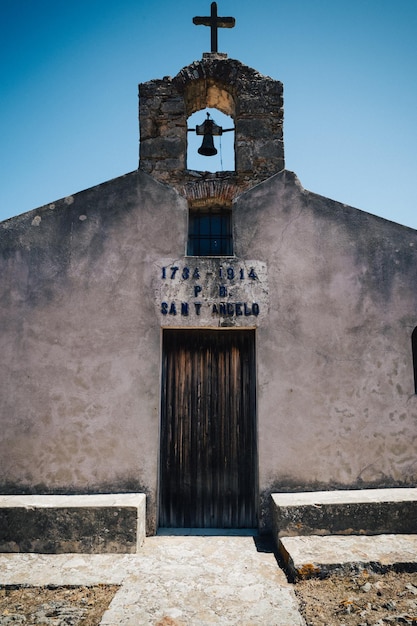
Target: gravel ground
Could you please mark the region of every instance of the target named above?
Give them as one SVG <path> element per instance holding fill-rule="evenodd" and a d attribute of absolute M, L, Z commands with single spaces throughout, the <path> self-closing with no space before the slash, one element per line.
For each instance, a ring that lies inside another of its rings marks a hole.
<path fill-rule="evenodd" d="M 378 574 L 363 572 L 359 575 L 345 576 L 332 576 L 323 580 L 311 579 L 298 582 L 293 586 L 307 626 L 383 626 L 399 624 L 417 625 L 417 573 L 394 573 Z M 103 615 L 119 587 L 114 585 L 99 585 L 90 587 L 26 587 L 6 586 L 0 587 L 0 626 L 8 624 L 23 624 L 28 625 L 43 624 L 47 626 L 98 626 Z M 179 623 L 172 619 L 171 624 Z"/>
<path fill-rule="evenodd" d="M 18 624 L 31 625 L 60 626 L 98 626 L 104 613 L 119 587 L 114 585 L 98 585 L 89 587 L 85 586 L 69 587 L 27 587 L 5 586 L 0 587 L 0 625 Z"/>
<path fill-rule="evenodd" d="M 323 580 L 311 579 L 298 582 L 294 587 L 307 626 L 382 626 L 400 624 L 417 625 L 417 573 L 401 573 L 389 572 L 385 574 L 368 573 L 365 571 L 358 575 L 350 576 L 332 576 Z"/>

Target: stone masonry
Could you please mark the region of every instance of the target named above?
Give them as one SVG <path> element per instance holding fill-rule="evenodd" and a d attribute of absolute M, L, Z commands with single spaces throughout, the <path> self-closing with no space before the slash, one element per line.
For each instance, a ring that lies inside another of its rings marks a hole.
<path fill-rule="evenodd" d="M 173 185 L 188 201 L 191 206 L 221 202 L 223 206 L 230 204 L 237 194 L 284 169 L 283 124 L 283 88 L 282 83 L 265 76 L 235 60 L 227 60 L 227 55 L 220 53 L 205 53 L 201 61 L 197 61 L 182 69 L 175 78 L 165 77 L 161 80 L 152 80 L 139 86 L 140 102 L 140 169 L 161 181 Z M 187 136 L 187 120 L 190 115 L 206 107 L 217 109 L 233 118 L 235 125 L 235 171 L 210 173 L 186 170 Z"/>

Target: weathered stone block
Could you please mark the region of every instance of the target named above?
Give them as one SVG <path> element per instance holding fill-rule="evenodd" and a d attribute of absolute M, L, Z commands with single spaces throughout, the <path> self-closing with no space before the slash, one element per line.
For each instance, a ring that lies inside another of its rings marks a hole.
<path fill-rule="evenodd" d="M 79 552 L 86 553 L 135 553 L 143 543 L 145 536 L 145 514 L 146 498 L 144 494 L 108 494 L 104 495 L 60 496 L 0 496 L 0 552 L 28 552 L 51 553 Z"/>
<path fill-rule="evenodd" d="M 156 138 L 152 138 L 145 141 L 141 142 L 140 150 L 141 158 L 146 159 L 146 158 L 157 159 L 171 158 L 185 152 L 185 143 L 180 137 L 157 137 Z"/>
<path fill-rule="evenodd" d="M 236 132 L 240 137 L 248 139 L 269 139 L 275 136 L 276 130 L 270 120 L 260 119 L 256 117 L 240 119 L 237 127 Z"/>
<path fill-rule="evenodd" d="M 390 570 L 415 572 L 417 568 L 417 535 L 407 534 L 385 534 L 376 536 L 330 536 L 284 537 L 279 540 L 278 549 L 290 577 L 294 581 L 317 577 L 324 578 L 330 575 L 351 575 L 356 572 L 365 570 L 380 573 L 384 573 Z"/>
<path fill-rule="evenodd" d="M 176 159 L 173 158 L 155 161 L 153 165 L 153 172 L 158 172 L 163 173 L 165 177 L 164 180 L 168 180 L 169 176 L 169 172 L 174 172 L 179 170 L 183 170 L 185 166 L 184 160 L 180 157 Z"/>
<path fill-rule="evenodd" d="M 185 115 L 184 99 L 177 96 L 176 98 L 172 98 L 168 100 L 163 102 L 161 106 L 161 111 L 165 114 L 169 116 L 178 115 Z"/>
<path fill-rule="evenodd" d="M 158 127 L 154 119 L 150 117 L 146 117 L 141 121 L 140 128 L 140 135 L 141 143 L 148 139 L 155 138 L 158 134 Z"/>
<path fill-rule="evenodd" d="M 284 157 L 283 156 L 283 146 L 281 141 L 277 139 L 272 139 L 270 140 L 263 140 L 265 141 L 257 140 L 254 143 L 254 151 L 257 157 L 270 160 Z"/>
<path fill-rule="evenodd" d="M 246 142 L 236 142 L 236 169 L 239 171 L 251 171 L 253 164 L 253 153 L 252 146 L 247 144 Z"/>
<path fill-rule="evenodd" d="M 274 536 L 278 537 L 302 535 L 359 534 L 382 534 L 397 533 L 401 534 L 416 533 L 417 505 L 417 488 L 399 488 L 397 489 L 377 489 L 281 494 L 272 494 L 272 509 Z"/>

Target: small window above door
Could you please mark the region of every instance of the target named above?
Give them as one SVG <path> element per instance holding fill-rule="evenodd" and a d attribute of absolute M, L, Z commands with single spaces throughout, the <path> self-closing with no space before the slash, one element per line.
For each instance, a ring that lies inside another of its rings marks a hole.
<path fill-rule="evenodd" d="M 189 230 L 187 254 L 190 256 L 229 256 L 233 255 L 232 223 L 232 211 L 226 209 L 213 207 L 208 209 L 190 209 L 189 218 Z"/>

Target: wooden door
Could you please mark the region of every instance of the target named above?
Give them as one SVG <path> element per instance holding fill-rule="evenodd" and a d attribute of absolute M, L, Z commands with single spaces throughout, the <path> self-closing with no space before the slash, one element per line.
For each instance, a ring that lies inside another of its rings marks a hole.
<path fill-rule="evenodd" d="M 163 340 L 161 454 L 160 481 L 160 513 L 159 526 L 164 527 L 223 528 L 254 528 L 257 524 L 257 477 L 255 383 L 255 331 L 165 330 Z"/>

